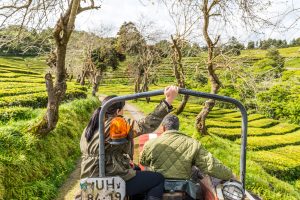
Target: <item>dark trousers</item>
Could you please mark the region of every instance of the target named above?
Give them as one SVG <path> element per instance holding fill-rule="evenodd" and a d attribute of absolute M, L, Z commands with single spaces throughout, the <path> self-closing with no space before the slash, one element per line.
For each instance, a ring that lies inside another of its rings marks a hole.
<path fill-rule="evenodd" d="M 149 198 L 153 197 L 159 199 L 161 199 L 163 194 L 164 188 L 164 177 L 159 173 L 148 171 L 136 171 L 136 176 L 126 182 L 126 194 L 130 196 L 133 196 L 139 194 L 144 194 Z"/>

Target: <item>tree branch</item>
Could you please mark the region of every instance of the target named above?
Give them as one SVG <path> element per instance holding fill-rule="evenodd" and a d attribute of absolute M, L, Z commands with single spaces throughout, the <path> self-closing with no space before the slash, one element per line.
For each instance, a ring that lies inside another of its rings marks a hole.
<path fill-rule="evenodd" d="M 80 6 L 78 10 L 78 14 L 84 11 L 94 9 L 98 9 L 102 7 L 100 6 L 95 6 L 94 0 L 90 0 L 91 4 L 91 5 L 86 7 L 82 7 Z"/>

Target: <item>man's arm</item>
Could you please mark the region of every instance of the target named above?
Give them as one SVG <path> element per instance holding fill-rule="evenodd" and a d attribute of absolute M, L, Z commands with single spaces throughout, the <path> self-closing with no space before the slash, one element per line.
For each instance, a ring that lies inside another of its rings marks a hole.
<path fill-rule="evenodd" d="M 195 158 L 195 165 L 204 173 L 214 177 L 217 178 L 224 180 L 229 180 L 233 175 L 231 169 L 230 169 L 221 163 L 218 159 L 214 158 L 212 154 L 205 149 L 199 145 L 198 152 Z"/>
<path fill-rule="evenodd" d="M 168 107 L 165 102 L 161 102 L 154 110 L 154 111 L 149 114 L 144 118 L 140 120 L 136 121 L 137 120 L 130 120 L 130 124 L 133 131 L 133 137 L 136 137 L 146 133 L 150 133 L 156 130 L 162 121 L 165 116 L 171 111 Z"/>
<path fill-rule="evenodd" d="M 166 87 L 164 93 L 166 98 L 158 105 L 152 113 L 151 113 L 145 118 L 138 121 L 133 120 L 130 124 L 133 131 L 133 137 L 137 137 L 138 136 L 146 133 L 150 133 L 156 130 L 162 121 L 165 116 L 172 110 L 172 103 L 176 97 L 178 93 L 178 87 L 174 86 L 168 86 L 170 87 Z"/>
<path fill-rule="evenodd" d="M 151 153 L 150 148 L 149 142 L 145 143 L 145 144 L 143 148 L 143 150 L 140 156 L 140 164 L 144 166 L 150 166 L 151 161 L 150 154 Z"/>

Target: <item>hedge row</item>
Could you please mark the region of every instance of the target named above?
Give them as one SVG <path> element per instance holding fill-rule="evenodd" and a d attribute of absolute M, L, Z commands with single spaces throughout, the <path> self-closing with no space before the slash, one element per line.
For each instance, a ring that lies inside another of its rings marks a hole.
<path fill-rule="evenodd" d="M 278 178 L 283 180 L 292 181 L 296 180 L 300 178 L 300 146 L 288 146 L 268 151 L 263 151 L 255 152 L 254 156 L 254 160 L 257 162 L 261 163 L 264 169 L 269 173 Z"/>
<path fill-rule="evenodd" d="M 20 106 L 37 108 L 46 107 L 48 99 L 47 93 L 45 91 L 43 92 L 26 94 L 14 96 L 9 96 L 1 97 L 0 100 L 0 107 L 9 106 Z M 64 100 L 70 100 L 78 98 L 86 98 L 87 95 L 85 91 L 81 89 L 77 88 L 68 88 L 68 89 L 65 95 Z"/>
<path fill-rule="evenodd" d="M 0 78 L 16 78 L 25 77 L 36 78 L 40 78 L 44 76 L 40 75 L 31 75 L 20 73 L 13 73 L 9 72 L 7 73 L 2 73 L 0 74 Z"/>
<path fill-rule="evenodd" d="M 39 87 L 32 87 L 18 88 L 2 89 L 0 89 L 0 99 L 1 101 L 1 97 L 12 96 L 16 96 L 26 94 L 30 94 L 44 92 L 46 90 L 45 86 L 41 86 Z"/>
<path fill-rule="evenodd" d="M 206 123 L 207 127 L 211 127 L 228 128 L 240 128 L 241 126 L 241 120 L 235 121 L 230 121 L 230 123 L 223 118 L 219 118 L 219 120 L 217 119 L 208 119 Z M 279 122 L 275 120 L 271 119 L 266 119 L 259 119 L 254 121 L 250 121 L 248 124 L 248 127 L 264 128 L 268 128 L 273 126 L 279 124 Z M 229 119 L 231 118 L 226 118 Z"/>
<path fill-rule="evenodd" d="M 13 84 L 9 82 L 0 82 L 0 88 L 5 89 L 21 88 L 34 87 L 44 85 L 40 83 L 32 83 L 20 82 L 16 84 Z"/>
<path fill-rule="evenodd" d="M 248 137 L 247 144 L 248 142 L 248 148 L 254 150 L 267 149 L 271 149 L 288 145 L 300 145 L 300 132 L 299 130 L 294 132 L 283 135 L 264 136 L 260 137 Z M 240 140 L 236 140 L 236 143 L 240 144 Z"/>
<path fill-rule="evenodd" d="M 0 65 L 0 69 L 3 70 L 7 71 L 11 73 L 27 74 L 28 75 L 40 75 L 42 74 L 34 71 L 30 71 L 34 69 L 31 69 L 29 70 L 24 67 L 19 67 L 21 68 L 16 67 L 6 66 Z"/>
<path fill-rule="evenodd" d="M 15 83 L 17 84 L 18 82 L 31 83 L 45 83 L 45 79 L 42 77 L 38 78 L 34 77 L 20 77 L 18 78 L 1 78 L 0 82 L 6 82 Z"/>
<path fill-rule="evenodd" d="M 259 128 L 249 127 L 248 130 L 248 136 L 261 136 L 278 135 L 282 135 L 288 133 L 290 133 L 300 128 L 298 125 L 285 123 L 281 123 L 274 126 L 267 128 Z M 232 128 L 228 129 L 224 128 L 216 128 L 214 127 L 209 129 L 209 132 L 217 135 L 223 137 L 233 140 L 241 136 L 241 129 L 239 128 Z"/>

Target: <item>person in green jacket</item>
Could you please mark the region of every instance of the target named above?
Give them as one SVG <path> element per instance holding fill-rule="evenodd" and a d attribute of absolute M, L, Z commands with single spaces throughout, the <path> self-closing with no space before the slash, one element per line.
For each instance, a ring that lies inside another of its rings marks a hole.
<path fill-rule="evenodd" d="M 170 114 L 163 119 L 162 128 L 164 132 L 158 137 L 147 142 L 144 147 L 141 157 L 140 162 L 143 166 L 147 166 L 149 170 L 161 173 L 165 178 L 174 179 L 179 179 L 190 180 L 192 173 L 192 166 L 196 166 L 203 173 L 222 180 L 228 180 L 233 177 L 232 171 L 227 167 L 225 166 L 201 145 L 201 143 L 190 137 L 178 131 L 179 127 L 179 120 L 177 116 Z"/>
<path fill-rule="evenodd" d="M 129 119 L 123 117 L 123 113 L 125 102 L 118 102 L 111 105 L 108 109 L 105 115 L 105 172 L 106 176 L 120 176 L 126 183 L 126 194 L 130 196 L 140 194 L 146 194 L 146 200 L 158 200 L 162 198 L 164 186 L 164 178 L 160 173 L 154 172 L 137 171 L 132 168 L 130 164 L 131 160 L 133 160 L 133 138 L 143 134 L 151 132 L 158 128 L 163 119 L 172 109 L 171 105 L 178 93 L 178 87 L 174 86 L 166 87 L 164 93 L 166 98 L 145 118 L 138 121 Z M 95 177 L 99 177 L 99 115 L 101 108 L 100 106 L 94 113 L 90 120 L 81 137 L 80 148 L 82 153 L 81 172 L 81 178 Z M 102 103 L 103 104 L 115 96 L 107 96 Z"/>

